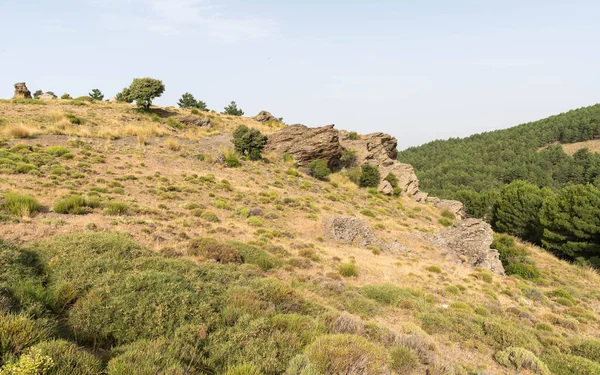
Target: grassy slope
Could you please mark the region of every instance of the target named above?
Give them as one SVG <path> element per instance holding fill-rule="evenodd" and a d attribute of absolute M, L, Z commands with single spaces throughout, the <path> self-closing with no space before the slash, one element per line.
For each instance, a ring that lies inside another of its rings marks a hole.
<path fill-rule="evenodd" d="M 492 355 L 503 346 L 478 324 L 494 319 L 510 328 L 512 324 L 543 343 L 530 343 L 537 354 L 551 353 L 554 345 L 569 353 L 570 340 L 600 335 L 598 325 L 600 278 L 592 271 L 578 268 L 558 260 L 538 248 L 529 248 L 542 273 L 542 279 L 535 283 L 511 277 L 492 276 L 458 266 L 444 256 L 427 239 L 426 234 L 444 229 L 438 222 L 441 213 L 428 205 L 415 203 L 407 198 L 389 198 L 358 189 L 342 175 L 333 175 L 330 182 L 323 182 L 298 174 L 291 165 L 280 162 L 246 162 L 237 170 L 214 164 L 210 137 L 230 130 L 241 122 L 269 133 L 274 129 L 251 120 L 211 114 L 217 127 L 210 131 L 191 128 L 173 129 L 163 120 L 155 122 L 126 105 L 101 103 L 78 107 L 56 102 L 48 105 L 17 105 L 0 102 L 0 131 L 8 135 L 0 152 L 18 144 L 31 145 L 36 154 L 47 155 L 48 146 L 65 145 L 74 158 L 53 157 L 34 172 L 22 174 L 6 169 L 0 176 L 0 192 L 17 192 L 35 196 L 43 206 L 50 208 L 60 199 L 73 193 L 99 198 L 105 206 L 111 201 L 125 202 L 130 209 L 126 215 L 109 215 L 101 206 L 84 215 L 63 215 L 46 210 L 30 217 L 4 217 L 0 230 L 4 239 L 25 245 L 60 234 L 86 230 L 93 222 L 96 231 L 123 231 L 151 250 L 171 256 L 176 255 L 202 264 L 204 259 L 187 253 L 190 238 L 205 237 L 251 243 L 270 253 L 279 266 L 267 271 L 256 270 L 262 277 L 279 279 L 294 289 L 296 293 L 329 309 L 346 311 L 362 323 L 374 322 L 398 334 L 417 334 L 425 342 L 433 341 L 439 363 L 449 363 L 462 373 L 483 369 L 496 374 L 510 374 L 514 371 L 496 364 Z M 381 238 L 408 246 L 412 252 L 392 254 L 333 243 L 323 239 L 321 220 L 328 215 L 350 215 L 366 218 Z M 339 263 L 355 263 L 360 271 L 358 277 L 342 278 L 338 272 Z M 576 306 L 564 306 L 552 292 L 565 289 L 573 296 Z M 68 124 L 63 115 L 67 110 L 85 121 L 83 125 Z M 14 126 L 24 126 L 32 136 L 24 139 L 14 139 Z M 383 284 L 410 289 L 412 294 L 392 288 L 360 289 L 366 286 Z M 254 209 L 261 211 L 257 221 L 248 221 L 243 209 Z M 208 211 L 214 212 L 220 222 L 212 222 L 198 214 Z M 551 323 L 554 332 L 535 330 L 538 323 Z M 426 271 L 432 265 L 440 266 L 442 273 Z M 420 371 L 433 365 L 420 364 L 416 371 Z M 474 313 L 477 306 L 479 313 L 490 312 L 487 317 Z M 339 290 L 332 292 L 331 285 L 340 285 Z M 364 215 L 366 208 L 373 213 L 373 217 Z M 204 149 L 204 161 L 198 155 Z M 167 109 L 172 112 L 186 113 L 180 110 Z"/>

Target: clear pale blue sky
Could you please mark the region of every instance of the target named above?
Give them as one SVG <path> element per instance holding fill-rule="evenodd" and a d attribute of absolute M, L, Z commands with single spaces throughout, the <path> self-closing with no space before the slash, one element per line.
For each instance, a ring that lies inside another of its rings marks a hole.
<path fill-rule="evenodd" d="M 600 1 L 479 0 L 305 1 L 114 0 L 4 0 L 0 2 L 0 97 L 11 97 L 14 83 L 25 80 L 31 90 L 40 89 L 80 96 L 98 87 L 110 98 L 137 77 L 150 76 L 162 79 L 168 89 L 156 104 L 173 106 L 181 94 L 188 91 L 218 111 L 233 99 L 251 116 L 265 108 L 289 123 L 302 123 L 313 126 L 335 123 L 337 127 L 362 132 L 386 131 L 398 137 L 400 149 L 435 139 L 452 137 L 516 125 L 563 111 L 600 102 Z"/>

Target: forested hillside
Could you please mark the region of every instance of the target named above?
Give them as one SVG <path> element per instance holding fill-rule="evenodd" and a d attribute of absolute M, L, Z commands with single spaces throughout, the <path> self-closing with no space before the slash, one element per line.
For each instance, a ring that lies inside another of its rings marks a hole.
<path fill-rule="evenodd" d="M 587 259 L 600 255 L 597 220 L 600 210 L 598 203 L 600 191 L 600 155 L 581 148 L 571 156 L 563 151 L 561 144 L 577 142 L 600 138 L 600 105 L 598 104 L 507 129 L 478 134 L 462 139 L 437 140 L 419 147 L 413 147 L 399 153 L 398 160 L 411 164 L 415 167 L 423 190 L 433 195 L 445 198 L 457 199 L 465 203 L 467 213 L 471 216 L 487 218 L 493 224 L 496 230 L 509 233 L 542 245 L 572 259 L 583 256 Z"/>

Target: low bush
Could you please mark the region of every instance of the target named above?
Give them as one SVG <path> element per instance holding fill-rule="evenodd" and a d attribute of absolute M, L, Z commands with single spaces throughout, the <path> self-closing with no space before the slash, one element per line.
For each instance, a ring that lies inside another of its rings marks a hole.
<path fill-rule="evenodd" d="M 62 156 L 70 153 L 69 149 L 63 146 L 50 146 L 52 147 L 48 147 L 46 151 L 47 153 L 56 156 Z"/>
<path fill-rule="evenodd" d="M 600 363 L 600 340 L 594 339 L 586 339 L 578 341 L 572 345 L 571 350 L 572 354 L 580 356 L 596 362 Z"/>
<path fill-rule="evenodd" d="M 399 374 L 410 374 L 419 364 L 419 358 L 418 353 L 414 350 L 410 348 L 401 346 L 397 346 L 390 351 L 390 365 L 391 369 L 395 370 Z"/>
<path fill-rule="evenodd" d="M 220 221 L 219 217 L 213 212 L 211 211 L 203 211 L 201 215 L 201 218 L 209 222 L 217 223 L 221 222 Z"/>
<path fill-rule="evenodd" d="M 331 170 L 329 168 L 327 164 L 327 161 L 323 159 L 319 159 L 312 161 L 309 165 L 309 170 L 311 171 L 311 175 L 315 178 L 320 180 L 324 180 L 325 178 L 331 174 Z"/>
<path fill-rule="evenodd" d="M 53 208 L 55 213 L 66 214 L 71 214 L 78 215 L 85 214 L 89 209 L 99 207 L 99 201 L 92 199 L 87 199 L 81 196 L 70 196 L 59 201 L 55 204 Z"/>
<path fill-rule="evenodd" d="M 30 353 L 37 351 L 42 355 L 52 358 L 54 365 L 49 371 L 44 373 L 44 375 L 96 375 L 102 373 L 103 367 L 101 361 L 93 355 L 85 350 L 70 342 L 63 340 L 56 340 L 41 342 L 30 349 Z"/>
<path fill-rule="evenodd" d="M 226 375 L 263 375 L 263 372 L 256 366 L 252 364 L 242 364 L 244 365 L 240 365 L 229 368 L 225 374 Z"/>
<path fill-rule="evenodd" d="M 22 351 L 36 343 L 45 340 L 49 338 L 53 332 L 53 327 L 44 325 L 42 320 L 38 321 L 24 315 L 8 314 L 5 315 L 0 315 L 0 364 L 2 358 L 7 358 L 11 355 L 19 355 Z"/>
<path fill-rule="evenodd" d="M 442 273 L 442 269 L 439 266 L 433 265 L 431 266 L 426 267 L 426 270 L 433 273 Z"/>
<path fill-rule="evenodd" d="M 537 358 L 535 354 L 528 350 L 518 347 L 509 347 L 504 350 L 496 353 L 494 357 L 499 364 L 508 367 L 514 367 L 517 371 L 526 370 L 530 370 L 537 374 L 546 375 L 551 375 L 550 371 L 544 362 Z"/>
<path fill-rule="evenodd" d="M 527 349 L 536 349 L 539 345 L 539 343 L 533 334 L 531 333 L 523 327 L 517 325 L 511 321 L 499 318 L 489 318 L 483 322 L 483 328 L 486 336 L 503 348 L 516 347 L 521 347 Z"/>
<path fill-rule="evenodd" d="M 600 364 L 594 362 L 590 360 L 578 356 L 559 353 L 553 353 L 542 357 L 543 361 L 547 364 L 552 374 L 557 375 L 596 375 L 600 374 Z"/>
<path fill-rule="evenodd" d="M 343 263 L 339 265 L 338 270 L 341 275 L 345 277 L 356 277 L 359 275 L 359 271 L 357 266 L 353 263 Z"/>
<path fill-rule="evenodd" d="M 232 168 L 236 168 L 241 166 L 241 164 L 238 157 L 237 156 L 234 152 L 226 152 L 224 161 L 226 166 Z"/>
<path fill-rule="evenodd" d="M 207 259 L 211 259 L 221 264 L 234 263 L 242 263 L 242 258 L 236 249 L 232 245 L 210 238 L 200 238 L 190 241 L 188 249 L 188 254 L 194 256 L 201 256 Z"/>
<path fill-rule="evenodd" d="M 4 202 L 0 206 L 2 209 L 12 215 L 24 217 L 28 217 L 40 211 L 41 206 L 36 199 L 30 196 L 14 193 L 6 193 L 4 196 Z"/>
<path fill-rule="evenodd" d="M 254 246 L 249 245 L 241 242 L 233 241 L 227 242 L 236 249 L 242 258 L 244 263 L 254 264 L 261 268 L 263 271 L 267 271 L 278 266 L 278 262 L 275 258 L 265 251 Z"/>
<path fill-rule="evenodd" d="M 326 335 L 318 337 L 313 343 L 306 348 L 305 353 L 307 357 L 314 365 L 319 372 L 325 374 L 370 374 L 374 375 L 386 373 L 387 354 L 385 349 L 375 344 L 360 336 L 343 334 L 336 335 Z"/>
<path fill-rule="evenodd" d="M 497 249 L 499 253 L 501 261 L 508 275 L 512 275 L 519 276 L 527 280 L 536 280 L 540 278 L 541 274 L 534 261 L 529 256 L 529 251 L 523 246 L 518 245 L 514 237 L 506 234 L 494 234 L 494 241 L 491 245 L 491 248 Z"/>
<path fill-rule="evenodd" d="M 40 354 L 39 351 L 32 351 L 31 353 L 23 355 L 16 360 L 10 362 L 0 369 L 0 375 L 31 375 L 48 374 L 54 366 L 52 358 Z"/>
<path fill-rule="evenodd" d="M 104 213 L 108 215 L 124 215 L 128 213 L 129 211 L 129 206 L 126 202 L 122 202 L 110 201 L 112 202 L 108 202 L 105 206 Z"/>

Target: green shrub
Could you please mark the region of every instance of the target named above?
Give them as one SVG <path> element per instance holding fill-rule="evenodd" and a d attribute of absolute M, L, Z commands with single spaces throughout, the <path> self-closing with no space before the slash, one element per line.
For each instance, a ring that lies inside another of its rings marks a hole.
<path fill-rule="evenodd" d="M 571 348 L 571 353 L 583 357 L 596 362 L 600 363 L 600 340 L 594 339 L 587 339 L 576 342 Z"/>
<path fill-rule="evenodd" d="M 343 263 L 339 265 L 338 269 L 340 274 L 345 277 L 356 277 L 359 275 L 359 271 L 357 266 L 353 263 Z"/>
<path fill-rule="evenodd" d="M 259 227 L 265 226 L 264 225 L 263 221 L 259 218 L 254 216 L 250 216 L 246 221 L 250 226 Z"/>
<path fill-rule="evenodd" d="M 368 209 L 363 209 L 359 212 L 362 214 L 369 217 L 374 217 L 376 216 L 375 213 Z"/>
<path fill-rule="evenodd" d="M 519 326 L 508 320 L 499 318 L 493 319 L 488 318 L 483 324 L 483 328 L 486 335 L 490 338 L 502 348 L 517 347 L 522 347 L 528 349 L 536 349 L 539 343 L 536 338 L 527 330 L 523 327 Z"/>
<path fill-rule="evenodd" d="M 324 374 L 370 374 L 374 375 L 386 373 L 386 369 L 387 355 L 385 349 L 373 343 L 362 337 L 354 335 L 341 334 L 339 335 L 326 335 L 319 337 L 310 345 L 306 348 L 305 353 L 307 357 L 314 365 L 318 371 Z"/>
<path fill-rule="evenodd" d="M 452 226 L 453 222 L 450 220 L 444 217 L 442 217 L 438 219 L 438 223 L 446 227 L 448 227 Z"/>
<path fill-rule="evenodd" d="M 234 140 L 232 140 L 236 152 L 253 160 L 259 160 L 262 158 L 261 154 L 267 142 L 267 137 L 258 130 L 256 129 L 251 129 L 244 125 L 239 125 L 234 131 L 232 135 Z"/>
<path fill-rule="evenodd" d="M 227 167 L 236 168 L 241 166 L 241 164 L 237 156 L 234 152 L 227 152 L 225 156 L 225 164 Z"/>
<path fill-rule="evenodd" d="M 364 164 L 361 168 L 362 172 L 359 181 L 359 186 L 364 187 L 378 187 L 380 182 L 381 178 L 379 171 L 377 168 L 368 164 Z"/>
<path fill-rule="evenodd" d="M 249 245 L 241 242 L 233 241 L 227 242 L 236 249 L 242 258 L 244 263 L 254 264 L 260 267 L 263 271 L 267 271 L 271 269 L 276 267 L 278 263 L 275 258 L 266 252 L 254 246 Z"/>
<path fill-rule="evenodd" d="M 156 340 L 140 340 L 128 345 L 120 347 L 115 350 L 116 356 L 109 361 L 107 375 L 126 375 L 130 374 L 143 375 L 153 375 L 157 374 L 174 375 L 181 375 L 190 373 L 190 366 L 180 359 L 177 350 L 171 344 L 171 340 L 160 338 Z"/>
<path fill-rule="evenodd" d="M 53 328 L 42 324 L 44 322 L 35 320 L 23 315 L 8 314 L 6 315 L 0 315 L 0 358 L 6 358 L 10 355 L 19 355 L 23 350 L 36 343 L 45 340 L 49 338 L 53 332 Z"/>
<path fill-rule="evenodd" d="M 358 138 L 358 133 L 353 131 L 349 133 L 349 139 L 352 140 L 357 140 Z"/>
<path fill-rule="evenodd" d="M 213 212 L 211 211 L 203 211 L 201 215 L 201 218 L 209 222 L 217 223 L 221 222 L 220 221 L 219 217 Z"/>
<path fill-rule="evenodd" d="M 594 362 L 590 360 L 577 356 L 559 353 L 553 353 L 542 357 L 543 361 L 547 364 L 552 374 L 557 375 L 595 375 L 600 374 L 600 364 Z"/>
<path fill-rule="evenodd" d="M 81 196 L 70 196 L 59 201 L 55 204 L 53 209 L 56 213 L 65 214 L 72 214 L 79 215 L 87 213 L 87 208 L 94 208 L 99 206 L 99 202 L 95 200 L 86 199 Z"/>
<path fill-rule="evenodd" d="M 343 150 L 342 155 L 340 159 L 341 164 L 347 168 L 352 168 L 356 164 L 357 158 L 357 154 L 355 151 Z"/>
<path fill-rule="evenodd" d="M 529 258 L 529 251 L 523 246 L 518 245 L 513 237 L 505 234 L 494 234 L 494 241 L 491 245 L 491 248 L 497 249 L 499 253 L 500 259 L 508 275 L 515 275 L 527 280 L 536 280 L 540 278 L 541 274 L 534 261 Z"/>
<path fill-rule="evenodd" d="M 94 89 L 86 96 L 78 97 L 77 100 L 86 100 L 91 102 L 93 100 L 91 99 L 101 101 L 104 99 L 104 94 L 98 89 Z"/>
<path fill-rule="evenodd" d="M 309 164 L 309 168 L 313 177 L 317 179 L 322 180 L 324 179 L 331 174 L 331 170 L 329 168 L 327 164 L 327 161 L 323 159 L 318 159 L 313 161 Z"/>
<path fill-rule="evenodd" d="M 224 108 L 223 114 L 235 116 L 243 116 L 244 114 L 243 110 L 242 109 L 237 107 L 237 105 L 235 101 L 231 101 L 229 105 Z"/>
<path fill-rule="evenodd" d="M 391 172 L 386 176 L 385 181 L 389 182 L 390 184 L 393 188 L 397 188 L 398 186 L 399 181 L 397 177 L 392 173 Z"/>
<path fill-rule="evenodd" d="M 551 324 L 547 323 L 537 323 L 535 327 L 537 330 L 549 332 L 553 332 L 553 327 Z"/>
<path fill-rule="evenodd" d="M 232 367 L 228 369 L 225 375 L 263 375 L 262 370 L 261 372 L 259 368 L 252 364 L 243 364 L 245 365 L 240 365 Z"/>
<path fill-rule="evenodd" d="M 66 93 L 62 95 L 61 98 L 63 100 L 70 100 L 73 98 L 67 93 Z"/>
<path fill-rule="evenodd" d="M 538 359 L 535 354 L 525 349 L 517 347 L 509 347 L 504 350 L 496 353 L 495 358 L 498 363 L 506 367 L 513 367 L 520 371 L 523 369 L 531 370 L 535 373 L 543 375 L 551 375 L 549 370 L 545 363 Z"/>
<path fill-rule="evenodd" d="M 129 211 L 129 206 L 126 202 L 121 202 L 111 201 L 106 204 L 104 210 L 105 214 L 110 215 L 124 215 L 128 213 Z"/>
<path fill-rule="evenodd" d="M 96 375 L 102 373 L 103 367 L 101 361 L 85 350 L 70 342 L 63 340 L 57 340 L 42 342 L 34 346 L 30 351 L 30 353 L 37 350 L 41 355 L 51 357 L 55 365 L 44 375 Z"/>
<path fill-rule="evenodd" d="M 79 125 L 83 124 L 84 121 L 80 118 L 70 113 L 65 113 L 64 115 L 67 120 L 69 120 L 70 123 L 75 125 Z"/>
<path fill-rule="evenodd" d="M 27 217 L 36 213 L 40 211 L 41 206 L 36 199 L 30 196 L 14 193 L 6 193 L 4 196 L 4 201 L 1 206 L 2 209 L 12 215 L 19 216 Z"/>
<path fill-rule="evenodd" d="M 54 365 L 52 358 L 42 355 L 37 351 L 33 351 L 29 354 L 23 354 L 18 360 L 10 362 L 1 369 L 0 370 L 0 375 L 33 375 L 48 374 Z"/>
<path fill-rule="evenodd" d="M 57 156 L 62 156 L 69 153 L 70 152 L 69 149 L 63 146 L 52 146 L 47 148 L 46 152 L 49 154 Z"/>
<path fill-rule="evenodd" d="M 426 270 L 430 272 L 437 273 L 442 273 L 442 269 L 439 266 L 434 265 L 426 267 Z"/>
<path fill-rule="evenodd" d="M 239 253 L 232 245 L 210 238 L 199 238 L 191 241 L 188 248 L 188 254 L 194 256 L 201 256 L 205 258 L 214 260 L 218 263 L 224 264 L 231 263 L 242 263 L 242 259 Z"/>
<path fill-rule="evenodd" d="M 450 220 L 454 220 L 456 219 L 456 215 L 450 211 L 446 209 L 441 212 L 441 216 L 445 218 Z"/>
<path fill-rule="evenodd" d="M 395 370 L 399 374 L 410 374 L 419 364 L 419 357 L 417 352 L 413 349 L 406 347 L 401 346 L 397 346 L 391 350 L 390 355 L 390 365 L 391 369 Z"/>

